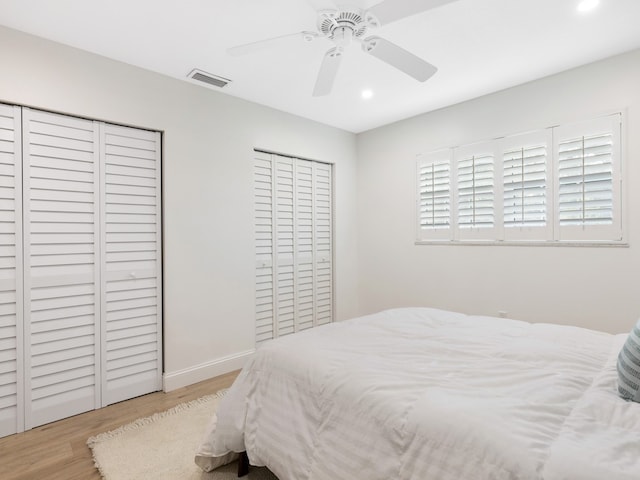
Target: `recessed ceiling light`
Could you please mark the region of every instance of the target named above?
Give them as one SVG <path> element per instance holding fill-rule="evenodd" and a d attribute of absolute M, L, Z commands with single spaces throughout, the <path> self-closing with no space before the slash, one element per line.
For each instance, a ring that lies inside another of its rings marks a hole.
<path fill-rule="evenodd" d="M 363 99 L 368 99 L 372 98 L 373 94 L 373 91 L 370 89 L 366 89 L 362 91 L 361 95 Z"/>
<path fill-rule="evenodd" d="M 584 13 L 590 11 L 594 9 L 599 5 L 600 1 L 598 0 L 582 0 L 578 5 L 577 10 L 582 13 Z"/>

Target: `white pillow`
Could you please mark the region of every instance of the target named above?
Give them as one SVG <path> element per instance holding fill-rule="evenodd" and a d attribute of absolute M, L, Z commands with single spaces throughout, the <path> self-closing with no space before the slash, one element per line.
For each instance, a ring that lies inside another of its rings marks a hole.
<path fill-rule="evenodd" d="M 629 335 L 619 354 L 617 363 L 618 379 L 618 393 L 624 399 L 636 402 L 640 402 L 640 320 L 638 320 Z"/>

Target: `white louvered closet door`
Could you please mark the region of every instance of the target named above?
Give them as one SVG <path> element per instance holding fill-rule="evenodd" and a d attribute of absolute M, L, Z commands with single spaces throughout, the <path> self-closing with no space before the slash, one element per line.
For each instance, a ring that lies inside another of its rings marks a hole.
<path fill-rule="evenodd" d="M 332 178 L 331 165 L 260 152 L 256 152 L 254 163 L 256 250 L 256 344 L 332 321 L 333 304 L 332 259 Z"/>
<path fill-rule="evenodd" d="M 11 434 L 162 388 L 161 145 L 160 133 L 124 127 L 21 107 L 0 104 L 0 437 Z"/>
<path fill-rule="evenodd" d="M 98 366 L 100 362 L 99 289 L 99 247 L 100 229 L 98 209 L 98 126 L 96 122 L 23 108 L 24 261 L 25 349 L 25 429 L 96 408 L 100 405 Z"/>
<path fill-rule="evenodd" d="M 275 256 L 275 271 L 276 297 L 275 308 L 277 336 L 287 335 L 295 332 L 295 274 L 294 257 L 295 249 L 294 242 L 295 238 L 294 229 L 294 160 L 289 158 L 274 156 L 275 204 L 275 242 L 274 246 Z"/>
<path fill-rule="evenodd" d="M 332 281 L 332 196 L 331 165 L 298 159 L 295 163 L 295 239 L 296 331 L 331 322 L 333 309 L 332 304 L 333 289 Z"/>
<path fill-rule="evenodd" d="M 298 330 L 303 330 L 313 327 L 316 311 L 315 298 L 317 280 L 315 275 L 314 252 L 314 209 L 316 202 L 314 196 L 314 175 L 316 164 L 312 162 L 297 161 L 296 166 L 295 211 L 295 262 L 296 308 L 297 316 L 296 321 Z"/>
<path fill-rule="evenodd" d="M 23 342 L 22 287 L 22 240 L 21 187 L 21 108 L 0 104 L 0 437 L 23 431 L 24 400 L 23 395 Z"/>
<path fill-rule="evenodd" d="M 255 220 L 256 250 L 256 329 L 255 336 L 257 345 L 274 337 L 275 300 L 274 277 L 274 266 L 273 262 L 274 254 L 274 205 L 272 163 L 270 154 L 255 151 L 254 166 L 254 198 Z"/>
<path fill-rule="evenodd" d="M 103 359 L 103 386 L 102 400 L 105 405 L 162 389 L 161 261 L 161 234 L 160 225 L 161 207 L 160 150 L 160 133 L 105 124 L 102 136 L 104 166 L 102 174 L 104 217 L 102 277 Z"/>
<path fill-rule="evenodd" d="M 315 199 L 314 212 L 314 252 L 316 288 L 315 293 L 315 325 L 330 323 L 333 319 L 333 291 L 332 238 L 332 177 L 331 164 L 314 163 L 314 195 Z"/>

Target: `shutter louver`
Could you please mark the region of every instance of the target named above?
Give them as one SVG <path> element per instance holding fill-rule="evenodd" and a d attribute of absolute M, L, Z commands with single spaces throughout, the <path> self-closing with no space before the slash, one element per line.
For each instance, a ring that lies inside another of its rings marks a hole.
<path fill-rule="evenodd" d="M 504 225 L 508 227 L 534 227 L 545 226 L 547 222 L 547 175 L 546 171 L 547 159 L 546 147 L 542 145 L 537 146 L 530 146 L 508 151 L 503 154 Z"/>
<path fill-rule="evenodd" d="M 458 160 L 457 169 L 458 215 L 458 227 L 463 228 L 486 228 L 494 226 L 494 178 L 493 157 L 488 155 L 472 155 Z"/>
<path fill-rule="evenodd" d="M 99 340 L 98 283 L 99 216 L 97 210 L 97 183 L 98 177 L 97 126 L 94 122 L 64 116 L 24 109 L 24 194 L 25 334 L 27 338 L 26 366 L 26 397 L 25 427 L 29 428 L 96 408 L 99 404 L 98 391 Z"/>
<path fill-rule="evenodd" d="M 0 104 L 0 437 L 23 431 L 23 360 L 22 285 L 22 256 L 21 233 L 22 229 L 21 206 L 21 116 L 19 107 Z"/>
<path fill-rule="evenodd" d="M 106 405 L 161 389 L 161 280 L 160 191 L 160 133 L 106 124 L 103 128 L 104 160 L 103 178 L 104 218 L 102 279 L 104 295 L 102 299 L 104 375 L 104 389 L 101 402 Z"/>
<path fill-rule="evenodd" d="M 559 143 L 559 157 L 558 162 L 559 176 L 559 221 L 561 226 L 570 225 L 611 225 L 613 220 L 613 141 L 611 132 L 603 134 L 564 140 Z"/>

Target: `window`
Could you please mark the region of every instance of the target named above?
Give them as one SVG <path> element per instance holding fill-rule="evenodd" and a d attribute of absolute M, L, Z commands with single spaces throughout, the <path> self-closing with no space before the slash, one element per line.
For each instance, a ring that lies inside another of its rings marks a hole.
<path fill-rule="evenodd" d="M 502 165 L 504 240 L 545 240 L 551 237 L 553 232 L 551 223 L 552 211 L 550 196 L 552 173 L 550 167 L 550 152 L 552 148 L 552 129 L 543 131 L 507 137 L 500 141 Z"/>
<path fill-rule="evenodd" d="M 496 224 L 495 189 L 495 157 L 493 146 L 490 142 L 460 147 L 453 153 L 456 165 L 457 227 L 459 239 L 490 239 L 494 237 Z"/>
<path fill-rule="evenodd" d="M 562 240 L 586 240 L 593 239 L 622 240 L 621 214 L 620 201 L 621 195 L 620 156 L 620 116 L 612 116 L 589 122 L 557 128 L 554 133 L 555 141 L 554 148 L 557 159 L 557 182 L 556 202 L 558 209 L 558 237 Z"/>
<path fill-rule="evenodd" d="M 546 224 L 546 154 L 545 145 L 525 147 L 503 153 L 504 205 L 504 222 L 506 227 L 542 226 Z"/>
<path fill-rule="evenodd" d="M 418 215 L 419 229 L 424 230 L 429 230 L 432 238 L 446 238 L 450 236 L 451 228 L 451 188 L 450 175 L 451 155 L 449 150 L 439 151 L 424 157 L 418 167 L 418 180 L 419 196 Z"/>
<path fill-rule="evenodd" d="M 496 140 L 442 150 L 418 158 L 418 241 L 449 241 L 462 243 L 466 241 L 501 242 L 539 242 L 559 244 L 565 242 L 622 243 L 621 114 L 614 114 L 589 121 L 506 137 Z"/>

